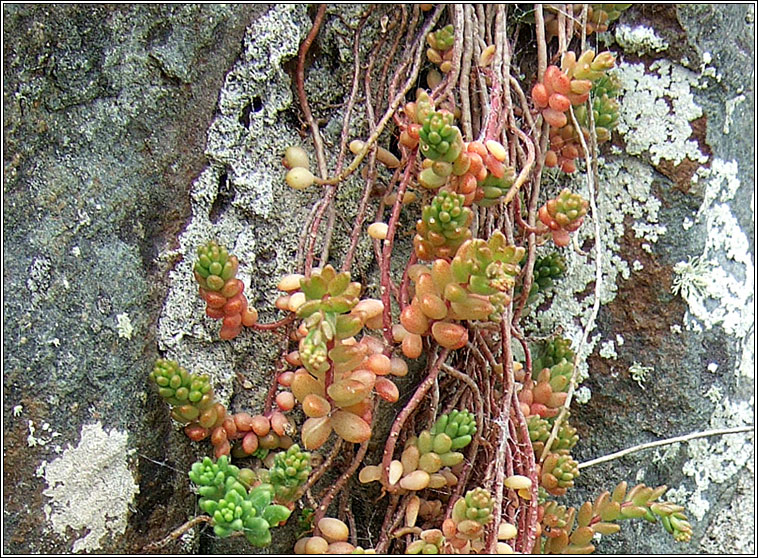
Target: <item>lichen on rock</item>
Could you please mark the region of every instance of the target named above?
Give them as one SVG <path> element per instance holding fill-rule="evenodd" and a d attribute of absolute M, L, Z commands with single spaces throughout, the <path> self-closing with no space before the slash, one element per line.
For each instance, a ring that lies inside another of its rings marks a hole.
<path fill-rule="evenodd" d="M 106 432 L 100 422 L 82 426 L 80 441 L 76 447 L 69 446 L 62 455 L 49 463 L 43 462 L 36 473 L 45 479 L 48 486 L 42 493 L 50 499 L 45 508 L 45 515 L 55 533 L 64 536 L 69 536 L 69 528 L 77 531 L 84 530 L 85 534 L 73 542 L 71 552 L 94 552 L 101 548 L 103 537 L 121 535 L 126 529 L 130 506 L 139 489 L 126 460 L 135 451 L 129 448 L 127 434 L 114 429 Z"/>

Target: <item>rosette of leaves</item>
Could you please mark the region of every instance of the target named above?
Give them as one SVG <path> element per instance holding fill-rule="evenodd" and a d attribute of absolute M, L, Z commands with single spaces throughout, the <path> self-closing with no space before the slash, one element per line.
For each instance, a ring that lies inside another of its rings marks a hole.
<path fill-rule="evenodd" d="M 279 502 L 286 503 L 294 501 L 299 497 L 300 488 L 305 484 L 311 471 L 310 456 L 308 452 L 301 451 L 298 445 L 293 445 L 285 451 L 279 453 L 275 456 L 273 464 L 268 473 L 268 482 L 274 486 L 275 499 Z"/>
<path fill-rule="evenodd" d="M 519 264 L 525 253 L 525 248 L 508 245 L 505 236 L 499 231 L 495 231 L 488 240 L 474 239 L 466 242 L 460 247 L 449 268 L 456 283 L 466 284 L 469 291 L 474 294 L 486 296 L 495 294 L 499 292 L 506 293 L 510 291 L 515 284 L 515 278 L 520 270 Z"/>
<path fill-rule="evenodd" d="M 174 361 L 159 358 L 149 376 L 157 384 L 161 397 L 171 406 L 171 415 L 173 419 L 185 426 L 184 431 L 193 441 L 200 441 L 219 429 L 224 430 L 223 425 L 229 421 L 225 406 L 217 401 L 208 377 L 204 375 L 196 375 L 188 372 Z M 230 447 L 227 441 L 227 434 L 225 430 L 223 434 L 212 436 L 211 440 L 216 448 L 217 455 L 228 454 Z"/>
<path fill-rule="evenodd" d="M 462 134 L 454 122 L 454 116 L 450 111 L 440 110 L 427 115 L 421 123 L 421 127 L 419 131 L 420 141 L 420 151 L 426 157 L 434 161 L 441 161 L 452 164 L 459 156 L 463 147 Z"/>
<path fill-rule="evenodd" d="M 228 492 L 223 499 L 219 501 L 217 509 L 208 514 L 213 517 L 214 533 L 221 538 L 228 536 L 237 531 L 242 531 L 249 542 L 257 547 L 264 547 L 269 545 L 271 541 L 270 528 L 283 524 L 289 518 L 291 511 L 285 506 L 271 503 L 273 493 L 271 485 L 262 484 L 250 490 L 246 497 L 242 497 L 238 492 L 232 491 Z"/>
<path fill-rule="evenodd" d="M 569 124 L 567 113 L 571 106 L 583 105 L 588 98 L 594 83 L 605 76 L 605 72 L 615 65 L 615 57 L 608 51 L 595 55 L 594 51 L 588 49 L 577 58 L 574 52 L 569 51 L 563 55 L 560 68 L 552 65 L 547 68 L 541 81 L 534 86 L 531 93 L 536 107 L 554 130 L 551 130 L 551 150 L 553 154 L 547 157 L 546 166 L 555 166 L 560 164 L 570 169 L 571 165 L 562 163 L 558 156 L 559 150 L 563 159 L 573 161 L 572 155 L 574 150 L 581 152 L 574 146 L 579 143 L 572 140 L 576 132 L 572 129 L 570 135 L 557 132 Z M 566 144 L 567 153 L 563 154 L 563 146 L 558 143 Z M 574 170 L 565 170 L 566 173 Z"/>
<path fill-rule="evenodd" d="M 227 456 L 221 456 L 216 463 L 207 457 L 193 465 L 189 473 L 190 480 L 195 484 L 200 495 L 199 507 L 211 516 L 215 534 L 222 538 L 230 536 L 235 532 L 242 531 L 250 543 L 259 547 L 267 546 L 271 540 L 270 528 L 286 521 L 291 511 L 283 505 L 272 504 L 273 488 L 270 484 L 262 484 L 248 490 L 241 482 L 245 472 L 253 473 L 248 470 L 242 470 L 229 463 Z"/>
<path fill-rule="evenodd" d="M 598 143 L 603 143 L 610 140 L 612 131 L 615 127 L 618 121 L 619 115 L 619 105 L 617 100 L 604 94 L 597 96 L 593 96 L 592 103 L 593 117 L 595 125 L 596 135 Z M 586 105 L 582 105 L 575 110 L 576 119 L 582 127 L 586 129 L 591 128 Z"/>
<path fill-rule="evenodd" d="M 444 468 L 454 467 L 463 461 L 464 455 L 459 451 L 468 445 L 476 431 L 475 417 L 467 410 L 462 411 L 454 410 L 447 414 L 441 415 L 430 430 L 424 430 L 417 436 L 409 439 L 403 452 L 400 461 L 403 467 L 403 476 L 400 480 L 400 487 L 412 490 L 420 490 L 428 486 L 439 487 L 448 484 L 449 474 L 441 474 L 440 471 Z M 424 482 L 416 482 L 421 478 Z"/>
<path fill-rule="evenodd" d="M 206 302 L 206 315 L 215 319 L 223 319 L 222 326 L 219 334 L 222 339 L 232 339 L 240 333 L 243 326 L 251 327 L 257 320 L 258 315 L 254 308 L 249 308 L 247 300 L 243 293 L 244 285 L 236 276 L 239 264 L 237 257 L 230 254 L 224 246 L 218 244 L 213 240 L 204 245 L 199 247 L 197 252 L 198 257 L 193 269 L 195 278 L 200 286 L 200 295 Z"/>
<path fill-rule="evenodd" d="M 543 418 L 551 418 L 556 416 L 567 397 L 567 392 L 573 371 L 573 364 L 564 360 L 551 368 L 543 368 L 536 377 L 536 381 L 532 379 L 525 381 L 518 397 L 524 407 L 524 412 L 527 416 L 532 415 L 538 415 Z"/>
<path fill-rule="evenodd" d="M 557 252 L 553 252 L 543 257 L 538 259 L 534 268 L 534 281 L 533 286 L 536 285 L 539 290 L 546 290 L 554 286 L 554 280 L 564 276 L 566 269 L 566 264 L 565 260 L 561 254 Z"/>
<path fill-rule="evenodd" d="M 360 342 L 353 344 L 336 344 L 327 354 L 333 366 L 333 380 L 327 387 L 324 375 L 311 375 L 305 368 L 295 372 L 290 386 L 295 397 L 302 405 L 303 411 L 308 418 L 302 426 L 301 437 L 306 450 L 318 449 L 325 443 L 333 430 L 344 440 L 353 443 L 362 443 L 370 438 L 372 410 L 371 396 L 374 391 L 385 401 L 394 402 L 399 398 L 399 391 L 388 375 L 402 375 L 407 372 L 407 368 L 399 371 L 394 369 L 391 359 L 382 354 L 383 346 L 371 337 L 364 337 Z"/>
<path fill-rule="evenodd" d="M 158 359 L 149 377 L 158 387 L 159 394 L 172 408 L 172 418 L 183 424 L 191 422 L 199 418 L 201 413 L 214 405 L 215 397 L 208 375 L 198 375 L 190 373 L 175 361 L 164 359 Z"/>
<path fill-rule="evenodd" d="M 229 462 L 228 456 L 222 456 L 215 462 L 208 456 L 193 464 L 188 474 L 189 478 L 196 486 L 197 492 L 201 497 L 200 501 L 201 509 L 206 500 L 219 500 L 231 489 L 246 494 L 246 489 L 239 481 L 240 469 Z"/>
<path fill-rule="evenodd" d="M 390 486 L 398 485 L 403 490 L 418 491 L 428 488 L 438 489 L 447 486 L 451 486 L 457 483 L 457 479 L 450 469 L 462 463 L 465 457 L 461 450 L 470 444 L 476 431 L 476 424 L 474 415 L 466 410 L 460 411 L 454 410 L 447 414 L 441 415 L 430 430 L 424 430 L 417 436 L 413 436 L 407 440 L 400 459 L 391 462 L 389 480 Z M 379 466 L 371 465 L 366 467 L 361 471 L 360 478 L 361 482 L 366 483 L 380 480 L 381 472 Z"/>
<path fill-rule="evenodd" d="M 428 33 L 426 39 L 430 47 L 426 53 L 429 60 L 438 66 L 443 73 L 449 72 L 452 67 L 451 61 L 452 53 L 452 47 L 454 43 L 454 28 L 451 23 L 441 29 Z"/>
<path fill-rule="evenodd" d="M 442 525 L 442 531 L 450 545 L 459 552 L 464 553 L 468 550 L 477 552 L 483 549 L 484 528 L 492 519 L 492 514 L 494 503 L 490 494 L 486 489 L 479 487 L 465 493 L 467 494 L 455 502 L 450 518 L 444 521 Z"/>
<path fill-rule="evenodd" d="M 436 258 L 442 258 L 451 259 L 460 245 L 471 237 L 470 227 L 473 217 L 472 211 L 464 205 L 464 195 L 447 191 L 440 191 L 422 210 L 422 218 L 417 221 L 416 227 L 417 233 L 413 241 L 415 252 L 420 260 L 432 260 Z"/>
<path fill-rule="evenodd" d="M 483 195 L 475 202 L 482 207 L 490 207 L 498 203 L 501 197 L 505 195 L 513 184 L 515 177 L 515 171 L 513 167 L 503 167 L 501 176 L 489 171 L 487 177 L 481 182 L 477 184 Z"/>
<path fill-rule="evenodd" d="M 578 464 L 569 454 L 550 453 L 540 467 L 540 484 L 551 494 L 555 496 L 561 496 L 565 494 L 568 488 L 572 488 L 574 479 L 579 476 Z"/>
<path fill-rule="evenodd" d="M 567 189 L 563 189 L 557 197 L 546 202 L 539 210 L 539 217 L 542 223 L 551 231 L 554 243 L 558 246 L 567 246 L 570 241 L 569 233 L 575 231 L 580 227 L 587 212 L 589 203 L 579 195 L 571 192 Z"/>
<path fill-rule="evenodd" d="M 568 121 L 567 112 L 571 106 L 581 105 L 588 99 L 592 85 L 592 80 L 580 78 L 574 79 L 558 66 L 552 65 L 546 69 L 542 81 L 535 84 L 531 92 L 533 102 L 545 120 L 554 128 L 561 128 L 567 125 Z"/>
<path fill-rule="evenodd" d="M 575 356 L 571 346 L 571 341 L 561 336 L 556 336 L 544 344 L 539 350 L 538 354 L 533 363 L 533 369 L 538 370 L 545 368 L 551 368 L 563 361 L 572 362 Z"/>
<path fill-rule="evenodd" d="M 483 190 L 479 187 L 479 183 L 485 180 L 489 172 L 485 162 L 493 158 L 484 143 L 479 141 L 465 142 L 462 153 L 453 165 L 452 176 L 445 187 L 464 196 L 464 204 L 468 206 L 484 196 Z"/>
<path fill-rule="evenodd" d="M 296 315 L 303 320 L 308 333 L 300 342 L 299 353 L 304 367 L 314 375 L 323 375 L 329 367 L 328 356 L 328 345 L 355 335 L 362 329 L 364 322 L 360 315 L 348 314 L 358 303 L 362 284 L 350 281 L 350 272 L 337 273 L 331 265 L 327 265 L 323 270 L 314 270 L 311 276 L 300 280 L 300 288 L 306 300 L 296 308 Z"/>
<path fill-rule="evenodd" d="M 410 336 L 421 336 L 431 334 L 438 343 L 447 349 L 458 349 L 465 345 L 468 339 L 468 330 L 453 320 L 498 320 L 504 307 L 510 300 L 510 296 L 524 251 L 522 247 L 509 246 L 501 232 L 497 230 L 487 241 L 480 239 L 468 239 L 458 249 L 451 263 L 442 259 L 435 260 L 430 269 L 422 265 L 412 266 L 409 275 L 415 286 L 415 293 L 411 303 L 401 312 L 400 323 Z"/>
<path fill-rule="evenodd" d="M 555 280 L 559 279 L 565 274 L 566 268 L 565 259 L 557 251 L 537 259 L 534 264 L 532 284 L 527 302 L 530 303 L 534 301 L 538 292 L 545 292 L 551 290 L 555 283 Z M 520 285 L 516 287 L 515 293 L 518 297 L 521 291 Z"/>

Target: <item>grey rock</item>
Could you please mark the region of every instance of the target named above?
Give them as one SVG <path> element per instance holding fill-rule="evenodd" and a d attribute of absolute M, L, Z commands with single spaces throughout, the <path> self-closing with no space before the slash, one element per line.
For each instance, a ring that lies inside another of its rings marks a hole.
<path fill-rule="evenodd" d="M 281 340 L 274 335 L 244 333 L 232 344 L 217 341 L 218 323 L 206 319 L 190 273 L 193 250 L 212 235 L 238 254 L 249 300 L 270 322 L 277 278 L 293 269 L 298 238 L 319 192 L 294 192 L 285 186 L 279 158 L 285 146 L 300 142 L 297 104 L 290 81 L 291 62 L 311 23 L 306 5 L 148 5 L 128 6 L 4 5 L 4 426 L 4 552 L 69 553 L 92 532 L 97 540 L 85 550 L 135 554 L 197 513 L 185 471 L 208 447 L 192 443 L 172 425 L 167 410 L 146 380 L 153 361 L 160 354 L 213 377 L 217 393 L 235 410 L 261 408 Z M 739 369 L 754 362 L 752 326 L 736 335 L 723 323 L 675 334 L 671 328 L 696 322 L 687 301 L 670 291 L 676 264 L 708 249 L 709 221 L 698 213 L 701 206 L 712 212 L 718 201 L 708 200 L 707 176 L 691 186 L 693 167 L 655 166 L 644 153 L 640 158 L 651 176 L 651 192 L 662 203 L 657 217 L 667 230 L 648 252 L 629 227 L 621 224 L 619 261 L 640 261 L 644 268 L 617 282 L 614 300 L 601 308 L 597 331 L 604 339 L 625 338 L 614 361 L 599 356 L 597 347 L 589 358 L 591 401 L 572 412 L 581 437 L 574 456 L 581 462 L 631 445 L 729 423 L 741 424 L 753 409 L 754 377 Z M 693 94 L 705 117 L 692 123 L 694 136 L 710 163 L 735 161 L 739 187 L 724 202 L 747 240 L 744 249 L 754 266 L 754 95 L 753 6 L 632 7 L 620 21 L 649 26 L 671 46 L 659 55 L 701 76 L 704 87 Z M 597 543 L 599 553 L 754 552 L 754 504 L 751 436 L 708 445 L 686 444 L 661 453 L 645 452 L 584 470 L 565 502 L 575 506 L 624 480 L 676 488 L 670 496 L 692 507 L 695 493 L 708 504 L 701 518 L 690 517 L 695 534 L 690 544 L 675 544 L 660 526 L 627 521 L 619 534 Z M 324 108 L 342 102 L 350 88 L 351 49 L 336 18 L 328 18 L 308 74 L 307 90 L 329 140 L 338 142 L 343 110 Z M 124 526 L 116 516 L 89 528 L 77 527 L 76 515 L 96 491 L 55 475 L 51 462 L 87 468 L 80 452 L 91 441 L 113 458 L 104 471 L 131 471 L 113 473 L 113 501 L 123 506 Z M 356 178 L 340 190 L 331 262 L 342 261 L 360 191 Z M 166 548 L 175 552 L 247 553 L 252 549 L 241 539 L 220 540 L 193 532 Z M 371 245 L 361 242 L 354 271 L 376 288 Z M 655 369 L 641 389 L 627 369 L 640 359 Z M 296 527 L 282 528 L 271 551 L 290 552 Z M 736 277 L 752 268 L 722 254 L 717 263 Z M 377 509 L 359 502 L 355 509 L 366 526 L 376 524 Z M 341 6 L 328 9 L 354 21 L 363 7 Z M 121 433 L 128 433 L 128 452 L 112 453 Z M 92 438 L 90 426 L 99 422 L 112 436 Z M 628 54 L 625 61 L 651 64 L 655 59 Z M 625 155 L 619 158 L 629 169 L 641 164 Z M 364 122 L 360 105 L 353 125 Z"/>

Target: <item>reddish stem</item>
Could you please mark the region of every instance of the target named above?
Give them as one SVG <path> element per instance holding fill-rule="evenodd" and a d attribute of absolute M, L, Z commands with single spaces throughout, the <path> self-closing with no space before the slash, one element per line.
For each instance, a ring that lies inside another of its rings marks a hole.
<path fill-rule="evenodd" d="M 295 313 L 291 313 L 291 314 L 275 322 L 271 323 L 261 324 L 263 323 L 255 323 L 251 326 L 249 326 L 251 329 L 259 331 L 268 331 L 275 330 L 288 325 L 294 321 L 297 317 Z"/>
<path fill-rule="evenodd" d="M 426 378 L 417 388 L 412 397 L 394 421 L 386 442 L 382 462 L 382 476 L 381 481 L 386 490 L 390 492 L 397 492 L 398 486 L 389 486 L 389 470 L 392 459 L 399 434 L 409 416 L 418 406 L 436 380 L 442 365 L 449 353 L 449 349 L 443 349 L 432 366 Z"/>
<path fill-rule="evenodd" d="M 394 242 L 395 233 L 403 197 L 411 178 L 414 167 L 412 163 L 415 159 L 417 147 L 410 151 L 407 161 L 408 162 L 402 179 L 398 186 L 396 194 L 396 198 L 388 225 L 388 230 L 383 249 L 381 265 L 381 296 L 383 304 L 383 330 L 385 342 L 388 346 L 392 346 L 394 342 L 391 329 L 392 325 L 391 312 L 390 287 L 390 259 Z"/>

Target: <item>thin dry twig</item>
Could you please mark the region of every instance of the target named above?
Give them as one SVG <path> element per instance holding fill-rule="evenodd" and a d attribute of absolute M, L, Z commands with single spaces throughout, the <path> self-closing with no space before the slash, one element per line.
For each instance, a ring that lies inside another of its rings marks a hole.
<path fill-rule="evenodd" d="M 691 440 L 705 437 L 718 436 L 740 433 L 755 433 L 755 425 L 749 425 L 747 426 L 707 430 L 695 432 L 689 434 L 636 445 L 617 452 L 586 461 L 578 465 L 579 470 L 585 468 L 599 464 L 609 462 L 634 453 L 648 449 L 679 443 L 686 442 Z"/>
<path fill-rule="evenodd" d="M 579 344 L 576 349 L 573 363 L 574 367 L 566 399 L 554 423 L 553 428 L 540 457 L 540 462 L 544 461 L 548 454 L 551 446 L 557 437 L 560 427 L 568 412 L 576 388 L 580 356 L 588 340 L 590 332 L 594 329 L 594 325 L 600 308 L 600 298 L 599 294 L 602 287 L 602 264 L 603 248 L 600 227 L 601 218 L 596 201 L 596 193 L 595 176 L 592 170 L 592 164 L 591 155 L 582 133 L 578 134 L 585 156 L 587 171 L 586 175 L 593 221 L 595 261 L 595 280 L 592 310 L 583 331 Z M 575 115 L 572 106 L 570 112 L 572 122 L 576 130 L 581 129 Z M 593 119 L 590 115 L 591 136 L 596 137 Z"/>

